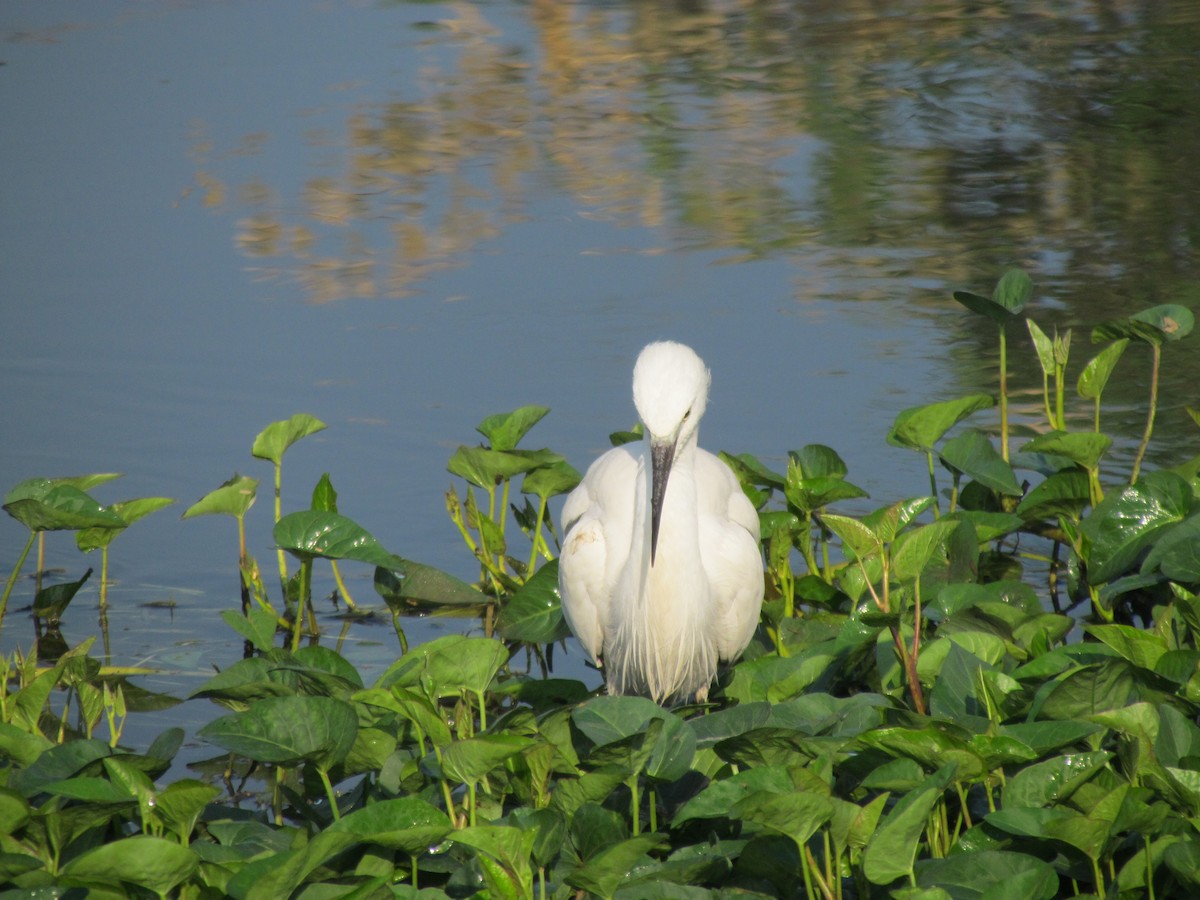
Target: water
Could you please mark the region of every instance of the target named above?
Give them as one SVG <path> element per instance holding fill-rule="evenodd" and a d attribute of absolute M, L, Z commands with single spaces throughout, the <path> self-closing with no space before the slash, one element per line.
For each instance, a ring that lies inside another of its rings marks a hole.
<path fill-rule="evenodd" d="M 476 573 L 443 509 L 446 458 L 485 415 L 536 402 L 554 409 L 529 437 L 583 468 L 632 417 L 631 363 L 645 341 L 666 336 L 692 343 L 714 370 L 713 394 L 701 438 L 709 448 L 753 453 L 781 469 L 787 450 L 815 441 L 833 446 L 879 505 L 926 489 L 922 458 L 885 445 L 886 429 L 901 408 L 995 387 L 995 333 L 949 299 L 956 287 L 985 292 L 1006 265 L 1024 265 L 1039 285 L 1034 314 L 1045 329 L 1075 327 L 1071 379 L 1090 355 L 1087 327 L 1155 303 L 1196 301 L 1200 191 L 1192 160 L 1200 141 L 1200 17 L 1191 5 L 979 4 L 942 2 L 697 4 L 254 2 L 9 2 L 0 13 L 3 193 L 0 239 L 3 332 L 0 481 L 106 470 L 126 473 L 96 497 L 172 496 L 179 504 L 131 528 L 111 548 L 110 659 L 158 669 L 145 686 L 180 696 L 242 652 L 219 612 L 237 607 L 236 532 L 230 519 L 178 520 L 181 510 L 237 471 L 264 479 L 248 524 L 252 554 L 271 572 L 269 465 L 249 457 L 251 440 L 269 422 L 306 410 L 331 426 L 288 452 L 284 470 L 285 508 L 303 508 L 320 473 L 330 472 L 342 508 L 393 551 L 472 579 Z M 1170 464 L 1194 453 L 1197 354 L 1186 344 L 1168 347 L 1153 462 Z M 1110 390 L 1117 406 L 1105 423 L 1124 438 L 1114 457 L 1126 469 L 1141 425 L 1150 354 L 1130 351 Z M 389 625 L 350 626 L 343 648 L 368 679 L 399 653 Z M 32 643 L 31 582 L 22 581 L 0 637 L 3 652 Z M 62 632 L 70 645 L 96 633 L 94 580 L 69 610 Z M 1018 332 L 1009 337 L 1018 395 L 1033 402 L 1041 384 L 1032 355 Z M 99 560 L 79 556 L 68 534 L 47 539 L 47 565 L 72 579 Z M 170 721 L 192 725 L 213 713 L 203 702 L 157 714 L 148 734 Z M 473 625 L 427 618 L 408 625 L 412 642 Z M 24 530 L 0 520 L 0 559 L 16 560 Z M 369 571 L 346 567 L 356 600 L 375 604 Z M 331 642 L 343 625 L 325 616 Z"/>

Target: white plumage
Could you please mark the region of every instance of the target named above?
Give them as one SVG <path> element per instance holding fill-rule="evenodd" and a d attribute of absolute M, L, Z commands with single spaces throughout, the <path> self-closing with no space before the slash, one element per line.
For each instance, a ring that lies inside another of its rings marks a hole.
<path fill-rule="evenodd" d="M 758 623 L 764 587 L 757 512 L 742 491 L 732 471 L 719 458 L 697 446 L 697 428 L 706 406 L 710 377 L 704 363 L 691 348 L 671 341 L 646 345 L 638 357 L 633 374 L 633 398 L 645 431 L 645 440 L 613 449 L 598 458 L 566 501 L 562 516 L 564 543 L 560 559 L 559 582 L 563 613 L 568 625 L 596 664 L 602 665 L 610 694 L 644 694 L 663 704 L 705 699 L 720 660 L 733 660 L 746 648 Z"/>

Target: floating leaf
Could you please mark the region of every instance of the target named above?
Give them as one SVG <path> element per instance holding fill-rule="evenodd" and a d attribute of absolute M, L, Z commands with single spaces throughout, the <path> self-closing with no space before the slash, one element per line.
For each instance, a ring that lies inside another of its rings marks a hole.
<path fill-rule="evenodd" d="M 256 436 L 251 449 L 252 456 L 271 461 L 278 466 L 286 450 L 293 444 L 302 438 L 325 429 L 327 424 L 308 414 L 296 414 L 287 419 L 272 423 Z"/>

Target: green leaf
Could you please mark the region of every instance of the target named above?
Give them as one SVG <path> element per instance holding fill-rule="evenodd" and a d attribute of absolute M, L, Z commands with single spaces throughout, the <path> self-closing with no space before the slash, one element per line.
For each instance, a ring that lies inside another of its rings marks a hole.
<path fill-rule="evenodd" d="M 310 508 L 315 510 L 334 513 L 338 513 L 337 500 L 337 493 L 333 486 L 328 473 L 323 473 L 318 482 L 314 487 L 311 499 Z"/>
<path fill-rule="evenodd" d="M 1051 375 L 1055 372 L 1056 366 L 1054 343 L 1034 321 L 1035 320 L 1026 318 L 1026 324 L 1044 374 Z"/>
<path fill-rule="evenodd" d="M 1194 327 L 1194 314 L 1186 307 L 1175 304 L 1164 304 L 1141 311 L 1127 318 L 1108 321 L 1095 327 L 1092 332 L 1093 343 L 1124 338 L 1154 345 L 1161 345 L 1166 342 L 1179 340 L 1191 333 Z"/>
<path fill-rule="evenodd" d="M 893 558 L 893 575 L 902 582 L 912 580 L 919 576 L 945 541 L 960 524 L 957 520 L 942 519 L 899 535 L 895 543 Z"/>
<path fill-rule="evenodd" d="M 540 568 L 502 607 L 496 621 L 496 628 L 506 640 L 538 644 L 552 643 L 567 637 L 570 633 L 562 615 L 558 589 L 558 560 L 553 560 Z"/>
<path fill-rule="evenodd" d="M 397 562 L 397 557 L 385 550 L 372 535 L 352 520 L 336 513 L 317 510 L 303 510 L 283 516 L 274 526 L 273 535 L 276 545 L 300 558 L 347 559 L 382 566 L 389 566 Z"/>
<path fill-rule="evenodd" d="M 97 527 L 82 529 L 76 533 L 76 542 L 79 549 L 84 552 L 108 546 L 127 526 L 150 514 L 175 502 L 172 498 L 160 497 L 148 497 L 114 503 L 109 508 L 123 520 L 124 526 L 111 528 Z"/>
<path fill-rule="evenodd" d="M 1185 520 L 1165 530 L 1151 548 L 1144 561 L 1141 570 L 1144 574 L 1158 569 L 1164 576 L 1175 581 L 1193 584 L 1200 581 L 1200 515 L 1193 515 Z"/>
<path fill-rule="evenodd" d="M 1087 633 L 1116 650 L 1124 658 L 1139 668 L 1154 671 L 1159 661 L 1169 650 L 1162 636 L 1130 626 L 1117 624 L 1109 625 L 1094 625 L 1084 624 L 1083 628 Z"/>
<path fill-rule="evenodd" d="M 250 450 L 254 457 L 271 461 L 276 465 L 280 465 L 284 454 L 289 447 L 302 438 L 325 429 L 327 425 L 310 414 L 295 414 L 288 419 L 275 422 L 269 425 L 257 435 Z"/>
<path fill-rule="evenodd" d="M 215 786 L 193 779 L 182 779 L 172 783 L 158 792 L 155 797 L 154 813 L 171 831 L 182 839 L 190 839 L 196 823 L 207 804 L 220 796 L 221 790 Z"/>
<path fill-rule="evenodd" d="M 620 842 L 606 848 L 564 878 L 567 884 L 604 897 L 611 897 L 619 885 L 628 877 L 630 872 L 650 851 L 667 844 L 667 837 L 657 834 L 643 834 Z"/>
<path fill-rule="evenodd" d="M 447 467 L 450 472 L 478 487 L 490 489 L 504 480 L 561 461 L 562 457 L 545 450 L 545 455 L 501 451 L 488 448 L 460 446 L 450 458 Z"/>
<path fill-rule="evenodd" d="M 235 473 L 233 477 L 189 507 L 183 514 L 181 518 L 186 519 L 202 515 L 218 514 L 242 517 L 255 502 L 258 480 L 247 476 L 241 476 Z"/>
<path fill-rule="evenodd" d="M 1186 481 L 1173 473 L 1159 471 L 1147 474 L 1135 484 L 1109 494 L 1084 521 L 1081 530 L 1088 547 L 1088 576 L 1095 585 L 1107 581 L 1130 568 L 1142 551 L 1170 526 L 1186 517 L 1192 502 L 1191 488 Z"/>
<path fill-rule="evenodd" d="M 219 718 L 200 729 L 199 736 L 226 749 L 258 762 L 287 766 L 312 762 L 320 768 L 328 768 L 343 760 L 353 745 L 358 729 L 357 716 L 353 706 L 341 700 L 319 696 L 284 696 L 258 700 L 247 711 Z"/>
<path fill-rule="evenodd" d="M 1080 396 L 1086 399 L 1097 399 L 1101 396 L 1114 369 L 1129 343 L 1129 338 L 1121 338 L 1106 347 L 1086 364 L 1078 379 L 1077 390 Z"/>
<path fill-rule="evenodd" d="M 532 494 L 544 501 L 552 497 L 567 493 L 575 488 L 581 480 L 581 474 L 564 460 L 536 469 L 525 476 L 522 483 L 521 492 L 528 494 Z"/>
<path fill-rule="evenodd" d="M 432 696 L 453 696 L 464 690 L 480 693 L 485 691 L 508 658 L 508 651 L 502 642 L 495 639 L 452 634 L 441 637 L 415 648 L 395 663 L 377 682 L 377 687 L 423 687 L 427 684 Z"/>
<path fill-rule="evenodd" d="M 94 571 L 90 567 L 79 580 L 45 587 L 37 593 L 33 605 L 33 611 L 35 615 L 45 618 L 52 622 L 60 621 L 63 612 L 80 589 Z"/>
<path fill-rule="evenodd" d="M 32 531 L 75 530 L 91 527 L 123 528 L 126 524 L 115 512 L 102 506 L 89 495 L 73 485 L 50 479 L 30 479 L 15 486 L 6 496 L 4 510 Z"/>
<path fill-rule="evenodd" d="M 496 734 L 487 734 L 476 737 L 452 742 L 442 750 L 440 764 L 445 776 L 459 783 L 467 784 L 479 782 L 507 759 L 533 746 L 536 742 L 531 738 L 518 735 Z"/>
<path fill-rule="evenodd" d="M 1090 502 L 1090 491 L 1087 473 L 1075 469 L 1070 469 L 1052 474 L 1026 494 L 1016 508 L 1017 514 L 1027 521 L 1055 520 L 1060 514 L 1077 519 Z"/>
<path fill-rule="evenodd" d="M 943 444 L 940 453 L 941 461 L 950 468 L 966 475 L 993 491 L 1005 495 L 1019 497 L 1023 493 L 1011 467 L 995 449 L 986 434 L 972 429 L 964 432 Z"/>
<path fill-rule="evenodd" d="M 487 438 L 493 450 L 502 451 L 513 450 L 534 425 L 550 412 L 550 408 L 534 405 L 527 405 L 508 413 L 496 414 L 488 417 L 477 425 L 476 430 Z"/>
<path fill-rule="evenodd" d="M 911 875 L 920 837 L 925 828 L 927 816 L 950 782 L 954 772 L 954 765 L 942 767 L 927 779 L 923 786 L 906 793 L 879 824 L 864 852 L 863 872 L 873 884 L 886 885 L 898 878 Z"/>
<path fill-rule="evenodd" d="M 278 621 L 275 614 L 267 610 L 252 608 L 243 615 L 233 610 L 223 610 L 221 616 L 228 625 L 252 643 L 257 651 L 264 652 L 273 647 Z"/>
<path fill-rule="evenodd" d="M 936 443 L 953 426 L 975 412 L 994 407 L 996 399 L 986 394 L 973 394 L 958 399 L 908 408 L 902 411 L 896 418 L 887 436 L 888 442 L 894 445 L 920 451 L 931 451 Z"/>
<path fill-rule="evenodd" d="M 118 888 L 123 885 L 136 885 L 163 896 L 192 875 L 200 863 L 194 852 L 174 841 L 146 835 L 139 835 L 105 843 L 86 852 L 66 864 L 61 872 L 72 881 L 95 886 L 107 886 Z"/>
<path fill-rule="evenodd" d="M 990 900 L 1019 897 L 1023 900 L 1050 900 L 1059 894 L 1059 875 L 1049 863 L 1028 854 L 999 850 L 976 850 L 972 852 L 956 853 L 941 859 L 923 859 L 915 864 L 916 885 L 925 888 L 937 887 L 946 890 L 949 896 Z"/>
<path fill-rule="evenodd" d="M 374 588 L 390 607 L 406 609 L 415 604 L 427 604 L 437 606 L 482 606 L 490 602 L 489 598 L 478 590 L 453 576 L 432 567 L 398 557 L 393 557 L 393 563 L 375 568 Z"/>
<path fill-rule="evenodd" d="M 512 826 L 504 825 L 487 825 L 464 828 L 454 832 L 454 840 L 484 855 L 480 859 L 491 897 L 510 896 L 517 898 L 533 896 L 533 876 L 530 858 L 535 835 Z"/>
<path fill-rule="evenodd" d="M 572 712 L 572 721 L 599 748 L 642 734 L 656 720 L 662 723 L 661 730 L 654 738 L 646 760 L 646 773 L 651 777 L 666 781 L 673 781 L 687 772 L 695 752 L 696 736 L 687 723 L 646 698 L 631 696 L 601 696 L 589 700 Z"/>
<path fill-rule="evenodd" d="M 442 840 L 452 829 L 445 813 L 417 797 L 402 797 L 379 800 L 352 812 L 326 827 L 325 831 L 346 833 L 358 836 L 360 840 L 391 850 L 411 855 L 418 855 Z"/>
<path fill-rule="evenodd" d="M 678 827 L 689 820 L 731 818 L 735 815 L 734 808 L 741 800 L 751 795 L 788 794 L 796 791 L 795 783 L 785 766 L 761 766 L 738 771 L 725 778 L 714 780 L 677 810 L 671 824 Z"/>
<path fill-rule="evenodd" d="M 1065 457 L 1086 469 L 1094 469 L 1112 444 L 1112 440 L 1105 435 L 1092 432 L 1071 432 L 1051 431 L 1034 439 L 1021 447 L 1021 453 L 1041 453 Z"/>
<path fill-rule="evenodd" d="M 734 804 L 729 811 L 735 816 L 764 826 L 791 838 L 800 848 L 833 816 L 833 806 L 829 798 L 812 793 L 793 790 L 787 793 L 764 792 L 760 791 L 749 794 Z"/>
<path fill-rule="evenodd" d="M 881 542 L 870 528 L 857 519 L 839 515 L 825 514 L 820 517 L 821 524 L 835 534 L 842 542 L 843 546 L 860 559 L 864 559 L 881 550 Z"/>
<path fill-rule="evenodd" d="M 1001 325 L 1019 315 L 1032 294 L 1033 285 L 1028 275 L 1020 270 L 1014 269 L 1006 272 L 997 283 L 990 298 L 966 291 L 955 291 L 953 295 L 955 299 L 971 311 L 984 316 Z"/>

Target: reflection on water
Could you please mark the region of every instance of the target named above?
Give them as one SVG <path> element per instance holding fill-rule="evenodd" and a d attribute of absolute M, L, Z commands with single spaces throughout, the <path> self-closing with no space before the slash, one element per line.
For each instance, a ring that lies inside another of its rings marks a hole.
<path fill-rule="evenodd" d="M 524 217 L 537 196 L 548 189 L 567 195 L 575 213 L 653 230 L 662 249 L 716 248 L 738 261 L 803 252 L 869 280 L 912 269 L 942 283 L 967 284 L 1013 260 L 1030 264 L 1054 298 L 1085 321 L 1194 291 L 1200 223 L 1200 186 L 1188 159 L 1200 142 L 1200 13 L 1188 4 L 1117 4 L 793 3 L 568 4 L 537 0 L 526 8 L 458 3 L 428 8 L 432 18 L 411 34 L 387 102 L 342 106 L 338 124 L 310 135 L 313 163 L 303 184 L 274 183 L 265 171 L 246 183 L 223 185 L 216 149 L 197 146 L 206 201 L 238 219 L 237 244 L 262 275 L 296 281 L 315 304 L 347 297 L 405 297 L 433 272 L 453 266 Z M 256 153 L 270 141 L 252 134 L 228 152 Z"/>
<path fill-rule="evenodd" d="M 685 2 L 299 3 L 147 4 L 110 1 L 15 6 L 12 16 L 95 16 L 95 22 L 35 24 L 9 34 L 0 83 L 44 94 L 9 111 L 24 126 L 0 129 L 0 147 L 30 171 L 5 187 L 16 198 L 1 224 L 9 307 L 5 440 L 0 459 L 7 480 L 108 469 L 129 472 L 130 494 L 196 499 L 246 462 L 248 439 L 270 421 L 307 410 L 331 422 L 329 433 L 288 460 L 291 502 L 330 467 L 350 513 L 400 554 L 451 569 L 465 559 L 441 508 L 446 457 L 484 415 L 535 401 L 556 410 L 538 436 L 581 467 L 633 413 L 627 397 L 631 358 L 646 337 L 675 336 L 700 346 L 716 372 L 706 445 L 759 454 L 780 469 L 785 451 L 813 441 L 834 445 L 881 504 L 923 489 L 922 462 L 884 444 L 885 430 L 902 407 L 995 388 L 995 332 L 948 299 L 955 287 L 986 291 L 1004 266 L 1022 264 L 1039 286 L 1032 312 L 1046 330 L 1074 328 L 1071 378 L 1091 353 L 1088 326 L 1163 301 L 1199 306 L 1200 6 L 1184 3 L 689 0 Z M 116 659 L 167 665 L 175 695 L 242 651 L 218 614 L 238 602 L 226 525 L 176 521 L 137 532 L 112 564 L 124 595 L 111 614 Z M 1197 443 L 1183 405 L 1199 406 L 1200 358 L 1188 345 L 1167 347 L 1152 462 L 1179 462 Z M 1131 347 L 1106 393 L 1105 427 L 1134 444 L 1142 427 L 1150 353 Z M 1009 337 L 1015 411 L 1029 423 L 1040 417 L 1041 373 L 1022 333 Z M 357 666 L 384 666 L 397 650 L 388 628 L 354 627 L 348 640 Z M 94 617 L 77 606 L 63 630 L 72 646 L 94 633 Z M 471 304 L 339 303 L 335 300 L 471 296 Z M 84 568 L 65 535 L 54 538 L 55 565 Z M 260 562 L 273 552 L 263 503 L 255 522 Z M 28 621 L 4 631 L 4 652 L 27 641 Z M 3 558 L 14 559 L 25 536 L 10 522 Z M 203 652 L 177 642 L 181 623 L 206 641 Z M 137 607 L 143 600 L 178 602 L 175 612 Z M 309 303 L 259 303 L 265 293 Z M 370 597 L 369 571 L 353 590 Z M 442 620 L 412 626 L 460 630 Z M 171 585 L 139 595 L 148 580 Z"/>

